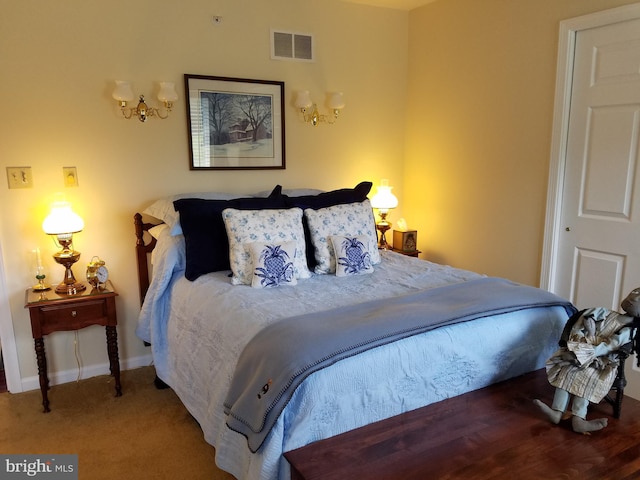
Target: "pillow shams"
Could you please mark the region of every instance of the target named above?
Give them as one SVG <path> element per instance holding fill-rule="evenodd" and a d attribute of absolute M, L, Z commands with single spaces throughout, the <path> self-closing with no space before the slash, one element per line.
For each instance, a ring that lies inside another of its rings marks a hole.
<path fill-rule="evenodd" d="M 278 243 L 253 242 L 246 245 L 250 251 L 252 259 L 252 273 L 253 273 L 251 285 L 254 288 L 264 288 L 277 287 L 283 285 L 296 285 L 297 283 L 293 261 L 296 253 L 296 241 L 289 241 Z"/>
<path fill-rule="evenodd" d="M 363 181 L 353 188 L 346 188 L 310 195 L 293 196 L 283 195 L 287 206 L 292 207 L 296 207 L 304 209 L 309 208 L 317 209 L 324 208 L 340 204 L 347 204 L 357 202 L 361 202 L 365 200 L 372 187 L 372 182 L 367 181 Z"/>
<path fill-rule="evenodd" d="M 267 208 L 282 208 L 284 204 L 278 185 L 268 198 L 238 198 L 231 200 L 209 200 L 189 198 L 175 201 L 175 207 L 179 214 L 185 240 L 186 256 L 186 262 L 185 277 L 192 281 L 207 273 L 230 269 L 229 256 L 229 244 L 224 222 L 222 218 L 222 211 L 227 208 L 246 209 L 256 210 Z"/>
<path fill-rule="evenodd" d="M 178 235 L 182 232 L 179 220 L 179 213 L 174 209 L 174 201 L 184 198 L 193 198 L 213 200 L 230 200 L 238 197 L 237 194 L 218 192 L 202 192 L 200 193 L 184 193 L 158 199 L 142 211 L 142 214 L 148 215 L 161 220 L 170 227 L 172 235 Z"/>
<path fill-rule="evenodd" d="M 323 190 L 312 188 L 295 188 L 293 189 L 283 189 L 281 193 L 285 196 L 314 196 L 323 193 L 327 193 Z M 265 197 L 269 195 L 271 191 L 261 191 L 251 196 L 258 197 Z"/>
<path fill-rule="evenodd" d="M 283 195 L 285 202 L 288 207 L 296 207 L 304 209 L 310 208 L 315 209 L 319 209 L 341 204 L 346 204 L 365 201 L 372 187 L 372 182 L 364 181 L 352 188 L 345 188 L 327 192 L 299 195 L 294 195 L 289 192 Z M 313 270 L 316 265 L 314 250 L 311 240 L 306 217 L 303 217 L 303 226 L 306 238 L 306 251 L 308 267 Z"/>
<path fill-rule="evenodd" d="M 242 210 L 228 208 L 222 212 L 229 243 L 229 259 L 232 272 L 232 281 L 234 285 L 244 284 L 251 285 L 253 275 L 251 253 L 247 245 L 252 242 L 281 243 L 288 241 L 294 241 L 296 246 L 295 250 L 294 269 L 296 278 L 310 278 L 310 273 L 306 265 L 304 232 L 302 226 L 302 210 L 298 208 L 284 209 Z"/>
<path fill-rule="evenodd" d="M 371 257 L 367 248 L 369 237 L 365 235 L 360 235 L 351 237 L 339 236 L 330 236 L 331 243 L 336 260 L 336 276 L 340 277 L 347 276 L 372 273 L 374 269 L 371 262 Z"/>
<path fill-rule="evenodd" d="M 367 236 L 368 240 L 365 244 L 372 264 L 380 263 L 380 256 L 377 246 L 377 234 L 375 228 L 375 221 L 371 205 L 368 199 L 362 202 L 338 205 L 317 210 L 309 209 L 305 210 L 304 214 L 307 220 L 317 263 L 314 272 L 321 274 L 334 273 L 336 269 L 336 260 L 330 240 L 330 236 L 338 236 L 351 237 L 361 235 Z"/>
<path fill-rule="evenodd" d="M 164 223 L 153 226 L 148 231 L 151 236 L 157 240 L 158 239 L 159 239 L 162 234 L 168 231 L 169 231 L 169 226 Z"/>

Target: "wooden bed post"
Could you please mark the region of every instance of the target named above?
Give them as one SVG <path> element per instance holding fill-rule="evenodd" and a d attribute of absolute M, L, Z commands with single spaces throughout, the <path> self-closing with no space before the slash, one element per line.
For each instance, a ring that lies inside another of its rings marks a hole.
<path fill-rule="evenodd" d="M 139 282 L 140 304 L 142 305 L 150 284 L 148 255 L 152 252 L 155 247 L 157 242 L 155 238 L 151 236 L 148 244 L 145 244 L 144 237 L 144 233 L 156 225 L 151 223 L 143 223 L 141 213 L 134 214 L 134 221 L 136 240 L 136 253 L 138 276 Z M 157 389 L 165 389 L 170 387 L 156 375 L 154 380 L 154 384 Z M 150 346 L 146 341 L 145 345 Z"/>
<path fill-rule="evenodd" d="M 143 223 L 141 214 L 137 212 L 134 216 L 134 220 L 136 239 L 136 252 L 140 299 L 140 304 L 143 304 L 150 283 L 149 274 L 149 268 L 148 255 L 155 247 L 156 243 L 156 239 L 152 237 L 148 244 L 145 244 L 144 237 L 144 233 L 156 225 L 149 223 Z"/>

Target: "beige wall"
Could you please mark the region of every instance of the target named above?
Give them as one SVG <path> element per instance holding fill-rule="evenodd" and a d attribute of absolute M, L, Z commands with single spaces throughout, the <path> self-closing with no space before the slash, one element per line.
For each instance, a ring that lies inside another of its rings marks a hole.
<path fill-rule="evenodd" d="M 83 255 L 73 272 L 82 279 L 87 263 L 94 254 L 104 258 L 120 295 L 117 301 L 122 366 L 132 366 L 148 353 L 134 333 L 139 304 L 134 256 L 133 215 L 157 197 L 180 192 L 213 190 L 249 193 L 272 188 L 277 182 L 288 188 L 305 186 L 328 189 L 354 185 L 364 179 L 388 178 L 401 197 L 407 63 L 408 13 L 328 0 L 221 0 L 114 0 L 107 2 L 28 0 L 0 0 L 0 116 L 0 167 L 4 178 L 6 166 L 31 166 L 34 179 L 33 189 L 9 190 L 3 177 L 0 183 L 0 243 L 4 257 L 7 293 L 15 333 L 21 379 L 26 386 L 34 389 L 37 372 L 27 311 L 23 307 L 25 288 L 33 283 L 31 250 L 40 246 L 52 280 L 59 281 L 63 270 L 49 257 L 56 249 L 40 226 L 54 193 L 62 190 L 86 223 L 84 231 L 75 236 L 75 246 Z M 287 169 L 283 171 L 190 172 L 182 77 L 184 73 L 285 81 Z M 176 81 L 180 98 L 170 119 L 162 121 L 151 119 L 145 124 L 121 119 L 111 96 L 114 79 L 131 80 L 135 92 L 154 99 L 159 80 Z M 307 88 L 320 104 L 326 91 L 343 91 L 347 105 L 337 125 L 313 128 L 300 122 L 292 105 L 293 91 Z M 317 43 L 316 63 L 270 61 L 270 28 L 312 33 Z M 56 333 L 47 338 L 50 370 L 74 378 L 77 373 L 72 333 Z M 84 367 L 107 364 L 103 328 L 91 327 L 80 332 L 80 353 Z M 80 187 L 64 188 L 62 166 L 77 166 Z M 224 17 L 219 27 L 212 24 L 211 15 Z"/>
<path fill-rule="evenodd" d="M 543 240 L 554 100 L 559 24 L 562 20 L 636 2 L 627 0 L 440 0 L 411 12 L 409 32 L 409 75 L 404 190 L 404 213 L 419 232 L 419 247 L 428 259 L 537 286 L 539 282 Z M 629 361 L 626 368 L 629 382 L 625 394 L 640 398 L 640 373 L 632 369 Z"/>
<path fill-rule="evenodd" d="M 419 245 L 429 259 L 534 285 L 539 284 L 550 153 L 559 24 L 561 20 L 634 2 L 627 0 L 439 0 L 410 13 L 409 80 L 404 192 L 404 212 L 419 232 Z"/>

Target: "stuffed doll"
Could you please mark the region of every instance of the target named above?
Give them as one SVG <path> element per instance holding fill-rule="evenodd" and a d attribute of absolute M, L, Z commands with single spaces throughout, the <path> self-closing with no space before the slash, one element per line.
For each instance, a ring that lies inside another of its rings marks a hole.
<path fill-rule="evenodd" d="M 636 288 L 620 303 L 626 315 L 603 308 L 591 308 L 577 313 L 570 318 L 566 325 L 559 343 L 561 347 L 546 361 L 546 369 L 549 383 L 556 388 L 551 408 L 536 398 L 534 402 L 554 424 L 558 424 L 566 412 L 572 394 L 573 398 L 571 411 L 573 431 L 580 433 L 586 433 L 599 430 L 607 426 L 607 419 L 603 418 L 587 421 L 586 416 L 589 402 L 598 403 L 605 397 L 610 390 L 617 374 L 618 361 L 613 352 L 630 341 L 633 329 L 629 326 L 636 317 L 640 317 L 640 288 Z"/>

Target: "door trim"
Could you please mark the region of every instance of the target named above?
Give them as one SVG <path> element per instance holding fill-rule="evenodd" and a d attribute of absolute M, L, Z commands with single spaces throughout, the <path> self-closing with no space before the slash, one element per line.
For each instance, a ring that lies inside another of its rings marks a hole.
<path fill-rule="evenodd" d="M 19 393 L 23 391 L 19 368 L 19 361 L 18 357 L 12 318 L 9 302 L 7 286 L 6 282 L 2 247 L 0 244 L 0 341 L 2 345 L 2 351 L 7 389 L 10 393 Z"/>
<path fill-rule="evenodd" d="M 556 273 L 559 238 L 562 226 L 560 225 L 564 187 L 564 177 L 566 165 L 566 156 L 571 94 L 573 79 L 573 67 L 575 55 L 575 45 L 577 33 L 584 30 L 640 18 L 640 3 L 637 3 L 561 21 L 560 25 L 553 124 L 545 225 L 540 282 L 540 287 L 555 293 L 557 289 L 557 277 Z"/>

